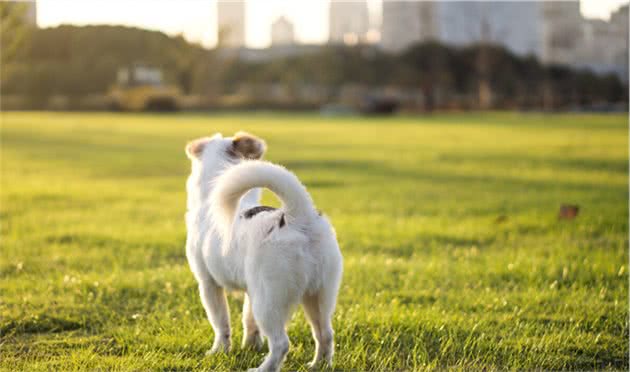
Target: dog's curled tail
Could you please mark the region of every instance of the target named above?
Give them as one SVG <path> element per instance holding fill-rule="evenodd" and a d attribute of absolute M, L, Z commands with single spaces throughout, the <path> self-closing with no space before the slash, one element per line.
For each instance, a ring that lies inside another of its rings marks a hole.
<path fill-rule="evenodd" d="M 230 231 L 240 199 L 249 189 L 261 187 L 268 188 L 281 199 L 287 223 L 302 226 L 307 224 L 317 215 L 311 198 L 306 189 L 294 174 L 281 166 L 258 160 L 248 160 L 229 168 L 217 178 L 211 195 L 210 209 L 216 226 L 224 236 Z"/>

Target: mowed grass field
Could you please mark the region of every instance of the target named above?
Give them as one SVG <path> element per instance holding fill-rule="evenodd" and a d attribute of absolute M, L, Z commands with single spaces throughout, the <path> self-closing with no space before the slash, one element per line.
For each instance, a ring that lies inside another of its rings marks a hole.
<path fill-rule="evenodd" d="M 266 353 L 240 350 L 242 296 L 230 294 L 234 349 L 227 355 L 204 356 L 214 338 L 185 259 L 185 182 L 190 166 L 183 152 L 187 140 L 221 131 L 225 136 L 244 129 L 265 138 L 269 146 L 267 159 L 287 166 L 305 182 L 317 205 L 334 222 L 345 260 L 345 270 L 335 318 L 335 370 L 509 369 L 580 370 L 628 369 L 628 123 L 625 115 L 546 115 L 507 113 L 385 118 L 324 118 L 314 115 L 263 114 L 175 115 L 49 113 L 2 113 L 0 304 L 0 369 L 8 370 L 242 370 L 259 365 Z M 284 370 L 304 370 L 315 349 L 302 310 L 298 310 L 287 327 L 292 344 Z M 581 208 L 575 221 L 558 221 L 557 214 L 562 203 L 577 204 Z M 272 195 L 266 193 L 264 203 L 277 204 Z"/>

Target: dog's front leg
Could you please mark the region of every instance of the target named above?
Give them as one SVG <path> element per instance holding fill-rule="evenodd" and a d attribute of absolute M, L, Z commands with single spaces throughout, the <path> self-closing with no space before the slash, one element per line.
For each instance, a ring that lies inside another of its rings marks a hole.
<path fill-rule="evenodd" d="M 231 346 L 230 320 L 228 306 L 223 288 L 217 285 L 215 281 L 211 278 L 206 278 L 203 280 L 199 281 L 199 288 L 203 306 L 204 306 L 206 313 L 215 333 L 215 337 L 213 345 L 207 354 L 211 354 L 222 351 L 229 351 Z"/>

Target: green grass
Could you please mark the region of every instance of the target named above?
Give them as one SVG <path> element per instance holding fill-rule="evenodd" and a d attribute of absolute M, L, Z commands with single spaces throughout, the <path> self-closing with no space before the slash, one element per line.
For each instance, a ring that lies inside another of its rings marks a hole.
<path fill-rule="evenodd" d="M 185 181 L 190 167 L 183 151 L 186 140 L 220 131 L 227 135 L 245 129 L 265 138 L 269 144 L 268 158 L 295 171 L 308 187 L 318 207 L 333 220 L 345 259 L 345 271 L 335 318 L 336 370 L 502 369 L 588 370 L 628 368 L 628 129 L 625 115 L 525 115 L 516 113 L 444 115 L 416 118 L 324 118 L 306 115 L 161 115 L 37 113 L 2 113 L 2 159 L 0 289 L 0 368 L 8 370 L 241 370 L 258 365 L 265 354 L 235 349 L 230 354 L 206 357 L 213 335 L 198 298 L 196 284 L 185 260 Z M 284 370 L 303 370 L 315 349 L 301 309 L 288 325 L 292 345 Z M 240 295 L 230 297 L 234 345 L 240 345 Z M 558 221 L 557 212 L 562 203 L 580 204 L 580 214 L 575 221 Z M 275 201 L 266 193 L 265 203 Z"/>

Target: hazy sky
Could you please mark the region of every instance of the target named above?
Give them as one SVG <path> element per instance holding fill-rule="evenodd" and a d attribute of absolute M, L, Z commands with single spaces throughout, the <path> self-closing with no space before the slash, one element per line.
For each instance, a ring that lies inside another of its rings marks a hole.
<path fill-rule="evenodd" d="M 40 27 L 48 27 L 63 24 L 109 24 L 128 25 L 166 32 L 171 35 L 183 33 L 187 40 L 201 43 L 206 46 L 213 46 L 216 42 L 216 0 L 37 0 L 37 18 Z M 329 0 L 248 0 L 246 7 L 246 44 L 251 47 L 267 47 L 270 42 L 270 25 L 278 16 L 285 15 L 294 23 L 296 38 L 301 42 L 324 42 L 328 37 L 328 14 Z M 581 0 L 581 11 L 586 17 L 607 19 L 610 13 L 629 0 Z M 381 0 L 367 0 L 371 13 L 378 18 L 380 16 Z"/>

